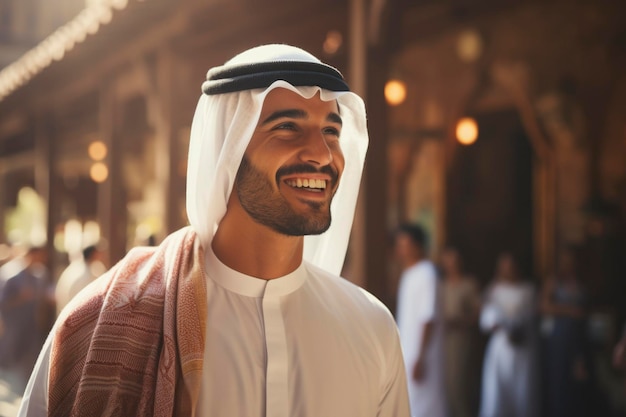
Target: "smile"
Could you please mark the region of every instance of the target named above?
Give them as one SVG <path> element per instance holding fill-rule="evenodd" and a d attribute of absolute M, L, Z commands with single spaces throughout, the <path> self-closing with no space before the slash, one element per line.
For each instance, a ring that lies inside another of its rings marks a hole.
<path fill-rule="evenodd" d="M 315 191 L 320 192 L 326 188 L 327 184 L 326 180 L 319 179 L 299 178 L 289 179 L 284 182 L 293 188 L 305 188 L 311 191 Z"/>

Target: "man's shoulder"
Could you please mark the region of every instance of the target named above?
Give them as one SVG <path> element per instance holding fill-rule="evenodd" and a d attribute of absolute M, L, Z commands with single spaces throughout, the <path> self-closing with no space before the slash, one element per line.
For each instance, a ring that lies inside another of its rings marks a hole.
<path fill-rule="evenodd" d="M 363 343 L 368 345 L 367 351 L 375 350 L 384 358 L 384 353 L 390 348 L 390 344 L 398 343 L 396 322 L 389 309 L 377 297 L 366 290 L 343 278 L 316 267 L 310 266 L 309 271 L 310 275 L 309 284 L 312 288 L 311 293 L 319 300 L 321 311 L 329 313 L 325 317 L 333 323 L 328 323 L 329 328 L 353 336 L 355 341 L 360 341 L 360 348 L 364 350 Z"/>
<path fill-rule="evenodd" d="M 332 300 L 358 314 L 369 316 L 374 315 L 380 315 L 392 318 L 390 311 L 377 297 L 365 289 L 346 279 L 322 269 L 314 265 L 307 263 L 307 269 L 311 276 L 313 285 L 317 285 L 321 289 L 328 300 Z"/>
<path fill-rule="evenodd" d="M 336 289 L 341 292 L 356 296 L 357 297 L 362 297 L 369 293 L 366 290 L 345 278 L 332 273 L 310 263 L 306 263 L 306 267 L 312 279 L 317 282 L 331 288 Z"/>

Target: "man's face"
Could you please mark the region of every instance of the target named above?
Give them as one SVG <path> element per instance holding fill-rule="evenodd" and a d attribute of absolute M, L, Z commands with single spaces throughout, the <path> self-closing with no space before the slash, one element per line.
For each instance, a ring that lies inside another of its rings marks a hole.
<path fill-rule="evenodd" d="M 336 101 L 322 101 L 318 94 L 308 100 L 289 90 L 279 88 L 273 90 L 266 96 L 258 123 L 244 156 L 236 178 L 235 187 L 240 204 L 254 221 L 285 235 L 294 236 L 320 234 L 327 230 L 331 221 L 330 205 L 344 167 L 344 160 L 340 145 L 341 119 Z"/>
<path fill-rule="evenodd" d="M 408 234 L 404 233 L 398 233 L 395 238 L 395 254 L 400 262 L 411 262 L 415 260 L 421 253 L 419 248 Z"/>
<path fill-rule="evenodd" d="M 441 264 L 442 268 L 447 274 L 451 274 L 458 273 L 460 269 L 460 263 L 459 256 L 457 251 L 453 249 L 446 249 L 441 256 Z"/>
<path fill-rule="evenodd" d="M 499 278 L 505 281 L 511 281 L 515 279 L 517 274 L 515 261 L 511 254 L 504 254 L 499 257 L 497 265 L 497 274 Z"/>

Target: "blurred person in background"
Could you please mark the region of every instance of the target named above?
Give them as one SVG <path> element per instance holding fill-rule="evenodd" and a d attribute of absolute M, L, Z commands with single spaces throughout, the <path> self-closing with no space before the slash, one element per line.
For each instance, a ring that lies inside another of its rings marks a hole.
<path fill-rule="evenodd" d="M 21 245 L 6 245 L 3 250 L 2 262 L 0 266 L 0 298 L 2 297 L 3 291 L 7 281 L 25 269 L 27 265 L 26 257 L 27 249 Z M 9 362 L 9 360 L 3 358 L 3 351 L 9 351 L 8 345 L 9 343 L 5 338 L 6 331 L 2 312 L 0 310 L 0 368 L 4 362 Z"/>
<path fill-rule="evenodd" d="M 102 261 L 104 255 L 103 250 L 96 245 L 90 245 L 83 249 L 79 258 L 72 261 L 62 273 L 56 285 L 55 294 L 57 316 L 68 302 L 86 286 L 106 271 L 106 269 Z"/>
<path fill-rule="evenodd" d="M 26 246 L 19 244 L 14 244 L 5 248 L 2 264 L 0 267 L 0 292 L 8 279 L 16 275 L 27 267 L 27 256 L 28 249 Z"/>
<path fill-rule="evenodd" d="M 436 269 L 427 256 L 427 239 L 425 231 L 419 225 L 405 224 L 396 229 L 394 246 L 395 254 L 403 270 L 400 279 L 398 290 L 397 313 L 396 317 L 400 334 L 408 383 L 412 417 L 443 417 L 447 415 L 444 394 L 443 345 L 442 319 L 439 296 L 440 287 Z"/>
<path fill-rule="evenodd" d="M 481 302 L 479 291 L 475 280 L 464 273 L 459 252 L 453 248 L 445 248 L 440 257 L 440 267 L 442 282 L 442 306 L 444 325 L 445 376 L 446 396 L 450 417 L 468 417 L 474 415 L 473 396 L 473 389 L 479 378 L 475 366 L 478 359 L 476 350 L 478 326 L 478 318 Z"/>
<path fill-rule="evenodd" d="M 487 290 L 480 318 L 480 327 L 490 335 L 484 358 L 480 410 L 479 417 L 534 417 L 538 415 L 537 341 L 536 328 L 537 306 L 534 286 L 521 278 L 515 259 L 511 253 L 502 253 L 497 260 L 494 280 Z"/>
<path fill-rule="evenodd" d="M 541 312 L 543 317 L 542 332 L 544 337 L 543 362 L 545 403 L 546 407 L 546 417 L 582 417 L 590 415 L 591 375 L 592 368 L 591 355 L 587 338 L 587 295 L 579 276 L 580 271 L 576 264 L 576 254 L 574 248 L 568 248 L 561 251 L 558 261 L 558 270 L 554 277 L 547 280 L 542 290 L 541 299 Z"/>
<path fill-rule="evenodd" d="M 6 263 L 10 261 L 12 257 L 11 254 L 11 246 L 5 243 L 0 243 L 0 273 L 1 275 L 2 268 Z"/>
<path fill-rule="evenodd" d="M 32 369 L 48 329 L 44 328 L 45 319 L 42 315 L 48 313 L 48 274 L 46 266 L 47 253 L 44 247 L 30 247 L 20 261 L 24 268 L 7 279 L 0 293 L 0 313 L 3 324 L 3 332 L 0 338 L 0 366 L 15 376 L 16 384 L 23 390 L 29 375 Z"/>

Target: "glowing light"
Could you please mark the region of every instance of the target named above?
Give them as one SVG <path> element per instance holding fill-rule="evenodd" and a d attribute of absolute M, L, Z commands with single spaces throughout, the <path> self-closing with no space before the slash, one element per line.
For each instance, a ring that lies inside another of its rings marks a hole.
<path fill-rule="evenodd" d="M 108 151 L 107 146 L 103 142 L 99 141 L 94 141 L 89 145 L 88 149 L 88 153 L 91 159 L 95 161 L 99 161 L 103 160 L 106 156 Z"/>
<path fill-rule="evenodd" d="M 111 8 L 109 4 L 98 3 L 92 8 L 93 12 L 93 16 L 103 25 L 109 24 L 112 19 L 113 13 Z"/>
<path fill-rule="evenodd" d="M 469 117 L 465 117 L 460 119 L 457 123 L 456 130 L 456 135 L 458 142 L 464 145 L 470 145 L 474 143 L 478 137 L 478 127 L 477 123 L 474 119 Z"/>
<path fill-rule="evenodd" d="M 478 32 L 474 30 L 468 30 L 460 33 L 457 43 L 457 53 L 460 59 L 465 62 L 474 62 L 481 56 L 483 47 L 481 38 Z"/>
<path fill-rule="evenodd" d="M 384 95 L 386 100 L 388 104 L 392 106 L 396 106 L 404 102 L 406 98 L 406 86 L 404 82 L 397 80 L 392 79 L 387 82 L 384 89 Z"/>
<path fill-rule="evenodd" d="M 65 54 L 65 50 L 62 45 L 57 45 L 51 50 L 52 58 L 53 60 L 58 61 L 62 60 Z"/>
<path fill-rule="evenodd" d="M 72 50 L 79 43 L 83 42 L 87 36 L 96 34 L 102 26 L 110 23 L 114 16 L 114 10 L 124 10 L 129 5 L 129 0 L 87 0 L 86 6 L 74 19 L 58 29 L 22 57 L 0 70 L 0 101 L 25 84 L 29 82 L 31 78 L 55 61 L 59 61 L 63 59 L 68 51 Z"/>
<path fill-rule="evenodd" d="M 323 44 L 323 48 L 324 52 L 330 55 L 336 54 L 343 43 L 343 39 L 342 35 L 339 31 L 335 30 L 330 30 L 327 34 L 325 40 Z"/>
<path fill-rule="evenodd" d="M 91 167 L 90 172 L 90 176 L 93 181 L 97 183 L 101 183 L 105 181 L 108 177 L 108 168 L 104 163 L 100 162 L 95 162 Z"/>

